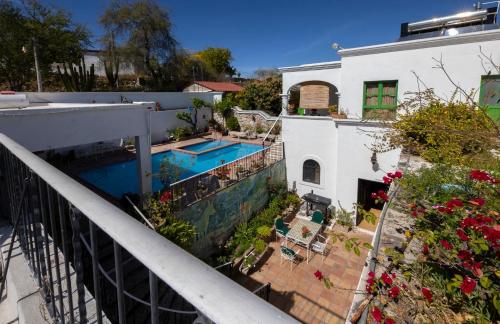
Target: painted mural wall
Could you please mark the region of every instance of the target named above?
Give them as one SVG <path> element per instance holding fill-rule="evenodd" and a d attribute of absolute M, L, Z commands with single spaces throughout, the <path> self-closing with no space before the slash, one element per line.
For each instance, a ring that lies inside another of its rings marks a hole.
<path fill-rule="evenodd" d="M 181 212 L 178 217 L 186 220 L 192 223 L 196 228 L 198 234 L 197 239 L 193 245 L 192 252 L 199 257 L 206 257 L 215 251 L 216 247 L 224 244 L 234 230 L 236 226 L 248 220 L 259 211 L 265 207 L 269 198 L 268 183 L 286 183 L 285 161 L 282 160 L 277 163 L 251 176 L 246 179 L 227 188 L 211 196 L 192 205 Z"/>

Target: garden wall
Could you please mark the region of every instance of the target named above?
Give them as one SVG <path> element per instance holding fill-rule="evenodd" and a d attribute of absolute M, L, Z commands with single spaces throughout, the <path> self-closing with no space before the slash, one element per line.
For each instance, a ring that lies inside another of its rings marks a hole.
<path fill-rule="evenodd" d="M 233 114 L 237 119 L 240 126 L 241 130 L 245 131 L 247 130 L 251 130 L 255 131 L 257 126 L 260 125 L 263 131 L 266 132 L 270 129 L 278 117 L 276 116 L 272 116 L 265 112 L 261 110 L 244 110 L 238 107 L 233 107 Z M 218 114 L 214 114 L 214 119 L 219 123 L 223 124 L 223 118 Z M 277 121 L 277 125 L 281 126 L 281 121 Z"/>
<path fill-rule="evenodd" d="M 246 221 L 266 206 L 269 197 L 268 186 L 268 182 L 285 184 L 286 178 L 285 161 L 283 160 L 227 188 L 192 205 L 178 214 L 179 218 L 189 221 L 196 227 L 197 234 L 197 238 L 193 245 L 193 253 L 197 256 L 202 258 L 208 256 L 216 251 L 216 247 L 222 245 L 227 240 L 234 230 L 237 225 Z"/>

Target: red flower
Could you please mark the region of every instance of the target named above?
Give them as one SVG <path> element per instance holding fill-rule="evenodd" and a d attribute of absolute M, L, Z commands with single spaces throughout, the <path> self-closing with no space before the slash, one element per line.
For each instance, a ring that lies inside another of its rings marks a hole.
<path fill-rule="evenodd" d="M 430 289 L 424 287 L 424 288 L 421 289 L 421 291 L 424 297 L 426 298 L 428 302 L 432 302 L 433 296 L 432 291 L 431 293 Z"/>
<path fill-rule="evenodd" d="M 371 198 L 373 199 L 377 199 L 378 197 L 379 196 L 375 193 L 371 193 Z"/>
<path fill-rule="evenodd" d="M 461 221 L 461 227 L 465 229 L 471 227 L 477 226 L 477 220 L 471 217 L 467 217 Z"/>
<path fill-rule="evenodd" d="M 423 244 L 422 253 L 425 255 L 429 254 L 429 245 L 427 244 Z"/>
<path fill-rule="evenodd" d="M 471 258 L 472 256 L 470 252 L 466 250 L 460 250 L 457 255 L 458 258 L 462 260 L 467 260 Z"/>
<path fill-rule="evenodd" d="M 467 276 L 466 275 L 460 287 L 463 293 L 468 294 L 472 293 L 477 284 L 476 281 L 471 278 Z"/>
<path fill-rule="evenodd" d="M 373 307 L 371 313 L 372 316 L 376 322 L 381 322 L 383 318 L 383 315 L 381 310 L 377 307 Z"/>
<path fill-rule="evenodd" d="M 487 181 L 494 182 L 495 180 L 490 174 L 484 171 L 478 170 L 471 170 L 470 174 L 470 178 L 474 180 L 481 181 Z"/>
<path fill-rule="evenodd" d="M 369 278 L 374 278 L 375 277 L 375 273 L 372 271 L 371 270 L 368 274 Z"/>
<path fill-rule="evenodd" d="M 397 298 L 400 292 L 400 289 L 396 286 L 394 286 L 389 290 L 388 295 L 392 298 Z"/>
<path fill-rule="evenodd" d="M 388 285 L 392 285 L 393 281 L 391 277 L 386 273 L 384 272 L 381 276 L 382 281 L 386 284 Z"/>
<path fill-rule="evenodd" d="M 457 236 L 461 239 L 460 240 L 464 241 L 468 241 L 469 239 L 468 235 L 466 234 L 464 230 L 459 228 L 459 229 L 456 230 L 456 232 Z"/>
<path fill-rule="evenodd" d="M 385 320 L 385 324 L 395 324 L 395 321 L 391 318 L 386 318 Z"/>
<path fill-rule="evenodd" d="M 495 243 L 500 240 L 500 231 L 492 227 L 484 226 L 483 226 L 480 228 L 480 232 L 484 235 L 484 239 L 492 243 Z"/>
<path fill-rule="evenodd" d="M 378 198 L 379 198 L 387 202 L 389 200 L 388 197 L 388 196 L 385 191 L 381 190 L 380 189 L 377 193 Z"/>
<path fill-rule="evenodd" d="M 470 203 L 477 206 L 483 206 L 485 203 L 485 199 L 480 197 L 476 198 L 475 198 L 471 200 L 469 200 L 469 204 Z"/>
<path fill-rule="evenodd" d="M 480 214 L 477 214 L 475 218 L 478 224 L 478 225 L 482 225 L 488 223 L 493 223 L 494 221 L 494 219 L 490 217 L 484 216 Z"/>
<path fill-rule="evenodd" d="M 395 178 L 401 178 L 403 177 L 403 173 L 402 172 L 398 170 L 398 171 L 395 172 L 394 175 Z"/>
<path fill-rule="evenodd" d="M 453 213 L 453 209 L 449 207 L 438 206 L 437 209 L 440 213 L 444 213 L 451 214 Z"/>
<path fill-rule="evenodd" d="M 160 202 L 164 203 L 170 200 L 171 200 L 172 196 L 172 195 L 171 191 L 165 191 L 160 197 Z"/>
<path fill-rule="evenodd" d="M 453 247 L 453 245 L 447 241 L 445 240 L 441 240 L 439 241 L 443 248 L 447 250 L 451 250 Z"/>
<path fill-rule="evenodd" d="M 462 263 L 462 265 L 463 267 L 472 271 L 475 276 L 480 277 L 483 275 L 481 267 L 481 262 L 473 262 L 471 263 L 467 261 L 466 261 Z"/>
<path fill-rule="evenodd" d="M 392 273 L 391 276 L 394 280 L 396 278 L 396 274 L 394 273 Z"/>
<path fill-rule="evenodd" d="M 323 275 L 321 271 L 317 270 L 318 271 L 314 272 L 314 276 L 319 280 L 322 280 L 323 279 Z"/>
<path fill-rule="evenodd" d="M 388 177 L 384 176 L 383 179 L 384 184 L 390 184 L 392 183 L 392 179 Z"/>
<path fill-rule="evenodd" d="M 463 207 L 464 206 L 463 202 L 460 199 L 454 198 L 453 199 L 447 202 L 446 205 L 449 208 L 459 207 Z"/>

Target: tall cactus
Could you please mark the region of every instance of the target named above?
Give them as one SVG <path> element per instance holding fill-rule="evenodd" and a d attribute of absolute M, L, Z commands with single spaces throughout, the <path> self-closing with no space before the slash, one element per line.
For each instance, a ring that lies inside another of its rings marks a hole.
<path fill-rule="evenodd" d="M 77 66 L 72 65 L 71 63 L 66 66 L 66 63 L 63 63 L 64 74 L 61 72 L 61 68 L 57 65 L 57 69 L 59 77 L 63 83 L 66 91 L 70 92 L 74 92 L 91 91 L 95 88 L 96 82 L 96 77 L 94 73 L 94 64 L 91 65 L 88 72 L 86 68 L 85 61 L 82 59 L 80 64 Z"/>

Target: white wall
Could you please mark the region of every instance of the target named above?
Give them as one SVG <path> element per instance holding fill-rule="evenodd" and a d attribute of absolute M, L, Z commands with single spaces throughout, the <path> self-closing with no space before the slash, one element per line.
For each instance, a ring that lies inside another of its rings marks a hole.
<path fill-rule="evenodd" d="M 149 130 L 149 115 L 147 111 L 152 109 L 153 104 L 132 104 L 100 105 L 96 104 L 76 105 L 52 105 L 19 109 L 8 109 L 0 110 L 0 132 L 5 134 L 32 151 L 36 151 L 67 147 L 104 141 L 112 141 L 117 139 L 138 136 L 148 136 Z"/>
<path fill-rule="evenodd" d="M 335 195 L 335 206 L 339 199 L 343 208 L 352 210 L 352 204 L 357 201 L 358 185 L 358 179 L 362 179 L 381 182 L 386 172 L 395 172 L 400 153 L 399 149 L 377 154 L 377 159 L 379 166 L 379 171 L 374 171 L 372 166 L 371 159 L 373 153 L 370 149 L 375 142 L 373 135 L 385 131 L 381 128 L 376 126 L 370 126 L 365 123 L 359 123 L 337 122 L 337 144 L 336 167 L 337 177 Z"/>
<path fill-rule="evenodd" d="M 301 71 L 287 72 L 283 72 L 282 76 L 283 82 L 282 89 L 283 87 L 283 94 L 287 94 L 288 90 L 293 86 L 306 81 L 322 81 L 327 82 L 333 85 L 338 89 L 340 89 L 341 72 L 341 68 L 333 68 L 331 69 L 324 69 Z"/>
<path fill-rule="evenodd" d="M 222 92 L 196 93 L 172 92 L 44 92 L 40 93 L 36 92 L 25 92 L 29 101 L 37 103 L 53 102 L 64 103 L 120 103 L 122 96 L 129 100 L 140 102 L 158 102 L 161 106 L 161 108 L 166 110 L 171 109 L 185 108 L 192 105 L 192 99 L 197 98 L 212 103 L 222 98 Z"/>
<path fill-rule="evenodd" d="M 328 197 L 333 198 L 335 194 L 336 171 L 335 158 L 337 150 L 336 144 L 337 136 L 334 121 L 328 117 L 303 117 L 287 116 L 282 118 L 282 134 L 285 145 L 285 151 L 287 175 L 287 181 L 290 189 L 296 184 L 297 191 L 300 196 L 313 190 L 317 194 Z M 303 162 L 308 159 L 312 159 L 319 163 L 321 168 L 319 185 L 302 181 L 302 170 Z"/>
<path fill-rule="evenodd" d="M 168 139 L 170 134 L 170 131 L 178 127 L 186 127 L 190 126 L 188 123 L 178 119 L 175 115 L 179 112 L 187 111 L 187 109 L 175 109 L 177 110 L 157 111 L 151 111 L 151 142 L 154 144 L 159 143 Z M 209 121 L 211 117 L 211 110 L 208 108 L 203 108 L 198 111 L 197 120 L 198 121 L 197 126 L 199 128 L 203 128 L 207 126 Z"/>
<path fill-rule="evenodd" d="M 346 210 L 352 210 L 353 204 L 357 202 L 358 179 L 363 179 L 381 182 L 385 172 L 390 172 L 395 170 L 399 158 L 400 150 L 395 150 L 377 154 L 380 170 L 374 172 L 371 162 L 372 151 L 370 150 L 375 140 L 372 136 L 375 132 L 380 132 L 384 130 L 375 124 L 364 123 L 353 121 L 336 121 L 328 117 L 285 116 L 282 121 L 287 173 L 287 180 L 290 190 L 295 182 L 297 193 L 301 196 L 313 190 L 316 194 L 332 199 L 332 204 L 338 207 L 338 200 Z M 302 172 L 303 162 L 308 159 L 312 159 L 318 162 L 321 168 L 319 185 L 302 181 Z"/>
<path fill-rule="evenodd" d="M 222 96 L 221 92 L 199 93 L 167 92 L 44 92 L 40 93 L 34 92 L 25 92 L 30 103 L 45 103 L 49 102 L 66 103 L 121 103 L 122 96 L 129 100 L 140 102 L 159 102 L 163 111 L 157 111 L 151 112 L 151 140 L 153 144 L 159 143 L 165 141 L 169 135 L 166 131 L 181 127 L 189 126 L 189 124 L 176 118 L 177 112 L 187 111 L 187 107 L 192 106 L 192 99 L 198 98 L 210 103 L 221 100 Z M 198 128 L 203 128 L 207 126 L 211 114 L 209 108 L 203 108 L 198 114 Z"/>
<path fill-rule="evenodd" d="M 432 58 L 442 59 L 446 69 L 454 80 L 465 90 L 479 89 L 481 76 L 486 74 L 479 57 L 480 51 L 480 45 L 485 54 L 492 57 L 495 62 L 500 63 L 500 30 L 493 35 L 489 41 L 476 38 L 467 38 L 468 43 L 456 44 L 448 44 L 450 38 L 442 40 L 431 48 L 425 41 L 412 42 L 413 46 L 406 44 L 407 49 L 395 46 L 380 53 L 372 53 L 383 49 L 371 48 L 364 51 L 360 51 L 363 55 L 346 56 L 342 58 L 342 81 L 340 89 L 340 107 L 348 112 L 350 117 L 362 117 L 363 83 L 369 81 L 398 80 L 398 100 L 404 99 L 406 91 L 418 91 L 417 81 L 413 71 L 418 75 L 426 86 L 435 89 L 437 95 L 445 99 L 449 99 L 455 89 L 442 71 L 433 67 L 437 64 Z M 484 61 L 487 70 L 491 69 Z M 355 53 L 357 49 L 351 49 Z"/>

